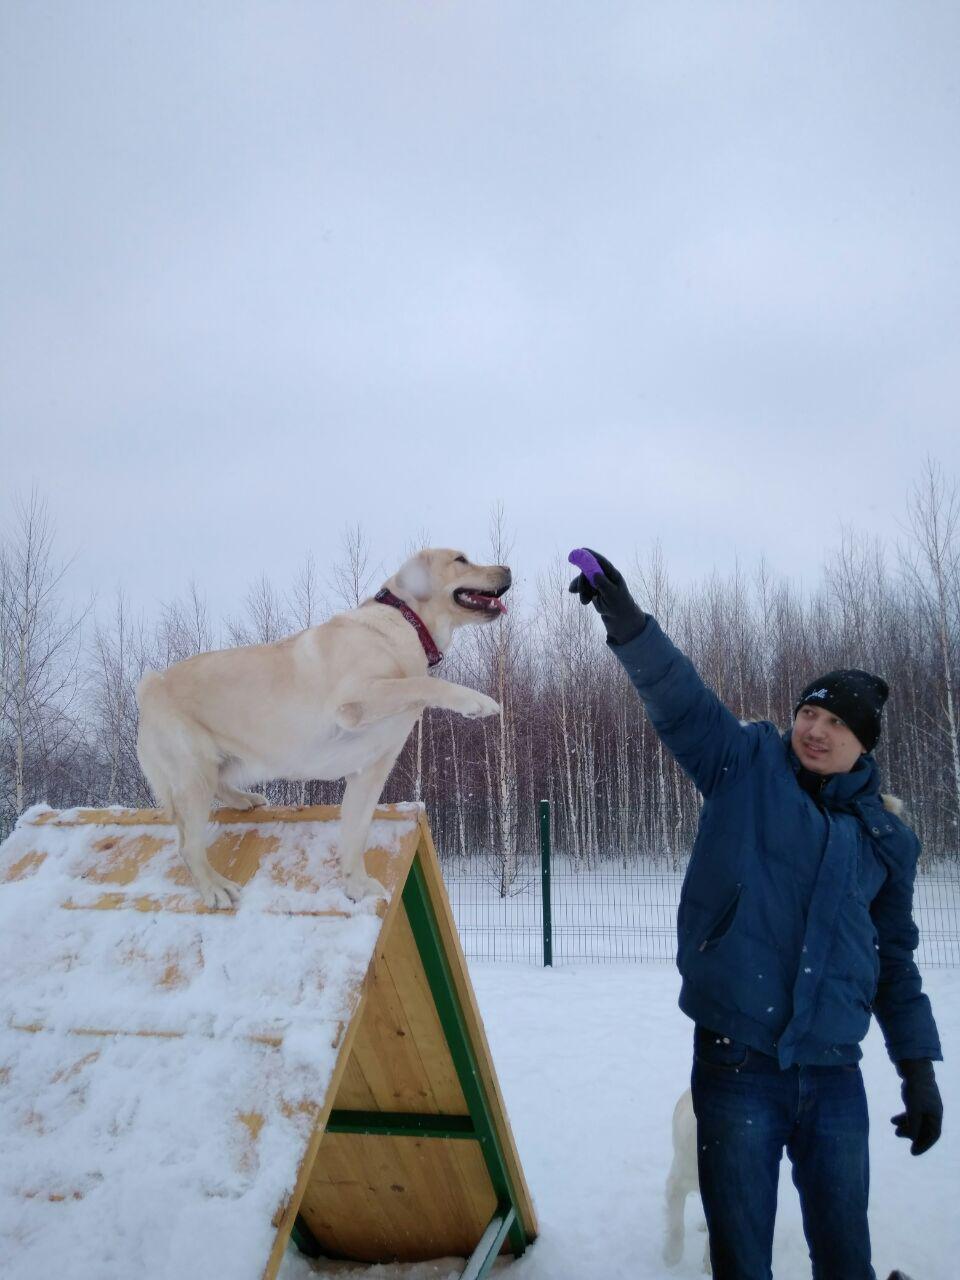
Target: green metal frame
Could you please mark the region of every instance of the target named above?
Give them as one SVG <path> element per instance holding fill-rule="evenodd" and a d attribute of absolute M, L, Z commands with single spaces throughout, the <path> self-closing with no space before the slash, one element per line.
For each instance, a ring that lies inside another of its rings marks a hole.
<path fill-rule="evenodd" d="M 326 1132 L 340 1133 L 369 1134 L 380 1136 L 405 1136 L 477 1139 L 477 1134 L 470 1116 L 451 1116 L 415 1113 L 394 1113 L 371 1111 L 343 1111 L 333 1110 L 325 1128 Z"/>
<path fill-rule="evenodd" d="M 497 1200 L 497 1209 L 461 1276 L 461 1280 L 482 1280 L 489 1273 L 507 1236 L 515 1256 L 523 1254 L 529 1241 L 479 1069 L 479 1063 L 470 1040 L 461 1004 L 442 940 L 418 853 L 414 859 L 401 896 L 470 1115 L 459 1116 L 332 1110 L 326 1128 L 326 1132 L 473 1140 L 479 1143 Z M 303 1218 L 298 1215 L 291 1233 L 295 1246 L 304 1254 L 315 1258 L 322 1250 Z"/>
<path fill-rule="evenodd" d="M 551 875 L 550 804 L 548 800 L 541 800 L 539 807 L 539 820 L 541 867 L 541 889 L 543 952 L 543 963 L 545 967 L 552 967 L 553 957 L 552 904 Z"/>

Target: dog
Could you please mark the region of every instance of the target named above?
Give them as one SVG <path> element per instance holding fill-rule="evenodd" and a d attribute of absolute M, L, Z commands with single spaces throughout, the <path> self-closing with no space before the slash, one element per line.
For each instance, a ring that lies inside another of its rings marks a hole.
<path fill-rule="evenodd" d="M 427 548 L 412 556 L 372 599 L 321 624 L 275 642 L 205 653 L 144 676 L 136 690 L 140 712 L 137 754 L 157 801 L 177 825 L 179 850 L 207 908 L 228 908 L 238 903 L 240 887 L 210 867 L 205 850 L 205 831 L 214 797 L 230 808 L 245 810 L 265 803 L 264 797 L 241 788 L 255 780 L 346 779 L 338 853 L 346 894 L 355 901 L 384 890 L 366 871 L 363 860 L 371 819 L 385 782 L 415 722 L 426 707 L 446 709 L 472 719 L 500 714 L 499 703 L 477 690 L 427 675 L 458 628 L 471 624 L 490 624 L 507 612 L 501 598 L 513 581 L 507 565 L 474 566 L 461 551 Z"/>
<path fill-rule="evenodd" d="M 697 1155 L 697 1127 L 691 1091 L 687 1088 L 677 1101 L 672 1120 L 673 1157 L 665 1188 L 666 1212 L 666 1230 L 663 1249 L 663 1261 L 670 1266 L 676 1266 L 682 1259 L 684 1240 L 684 1209 L 687 1196 L 692 1193 L 699 1195 Z M 711 1274 L 709 1239 L 705 1242 L 702 1266 L 703 1274 Z"/>

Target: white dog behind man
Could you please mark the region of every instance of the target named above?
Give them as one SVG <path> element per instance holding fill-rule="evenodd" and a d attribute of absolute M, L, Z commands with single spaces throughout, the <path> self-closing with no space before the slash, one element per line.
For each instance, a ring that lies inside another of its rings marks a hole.
<path fill-rule="evenodd" d="M 228 908 L 239 900 L 239 887 L 210 866 L 205 849 L 205 832 L 214 797 L 230 808 L 247 809 L 265 803 L 263 796 L 241 789 L 254 781 L 346 778 L 338 853 L 346 893 L 355 900 L 382 892 L 382 886 L 365 872 L 363 857 L 372 816 L 389 774 L 416 720 L 426 707 L 444 708 L 471 718 L 498 715 L 499 703 L 481 692 L 428 675 L 459 626 L 492 623 L 506 612 L 502 597 L 512 584 L 509 567 L 473 565 L 461 551 L 427 548 L 412 556 L 375 596 L 357 608 L 280 641 L 201 654 L 144 677 L 137 691 L 140 715 L 137 755 L 156 799 L 177 826 L 181 854 L 207 907 Z"/>
<path fill-rule="evenodd" d="M 666 1212 L 666 1229 L 663 1250 L 664 1263 L 674 1267 L 682 1260 L 685 1234 L 684 1215 L 687 1196 L 695 1194 L 699 1206 L 700 1202 L 697 1162 L 697 1142 L 696 1123 L 691 1092 L 688 1087 L 678 1100 L 672 1117 L 673 1155 L 665 1190 Z M 705 1274 L 711 1274 L 709 1243 L 707 1238 L 704 1245 L 702 1268 Z M 705 1224 L 701 1224 L 701 1230 L 706 1230 Z"/>

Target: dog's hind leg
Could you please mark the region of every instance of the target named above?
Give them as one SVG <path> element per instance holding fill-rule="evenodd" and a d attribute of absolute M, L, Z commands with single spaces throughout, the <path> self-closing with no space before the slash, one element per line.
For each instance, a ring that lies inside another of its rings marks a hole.
<path fill-rule="evenodd" d="M 168 821 L 172 819 L 171 784 L 167 772 L 163 766 L 163 758 L 152 735 L 141 717 L 136 747 L 138 759 L 144 776 L 148 783 L 156 804 L 164 813 Z"/>
<path fill-rule="evenodd" d="M 687 1188 L 682 1177 L 677 1171 L 675 1162 L 670 1171 L 666 1185 L 666 1230 L 662 1254 L 664 1262 L 669 1266 L 676 1266 L 682 1260 L 684 1241 L 684 1209 L 687 1192 Z"/>
<path fill-rule="evenodd" d="M 338 850 L 345 891 L 352 900 L 357 901 L 368 895 L 384 895 L 384 887 L 366 872 L 363 858 L 373 814 L 387 778 L 399 753 L 399 748 L 384 755 L 362 771 L 347 778 L 341 810 L 341 826 Z"/>
<path fill-rule="evenodd" d="M 205 838 L 215 786 L 214 779 L 200 773 L 175 792 L 172 803 L 174 820 L 180 836 L 180 853 L 197 886 L 205 905 L 210 908 L 228 908 L 237 904 L 241 888 L 211 867 L 207 857 Z"/>

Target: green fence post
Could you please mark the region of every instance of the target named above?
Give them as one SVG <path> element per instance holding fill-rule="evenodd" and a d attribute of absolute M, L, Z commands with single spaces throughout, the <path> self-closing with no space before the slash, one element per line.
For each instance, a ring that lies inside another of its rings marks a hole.
<path fill-rule="evenodd" d="M 540 827 L 543 947 L 544 966 L 552 966 L 552 912 L 551 889 L 550 844 L 550 803 L 546 800 L 542 800 L 539 805 Z"/>

